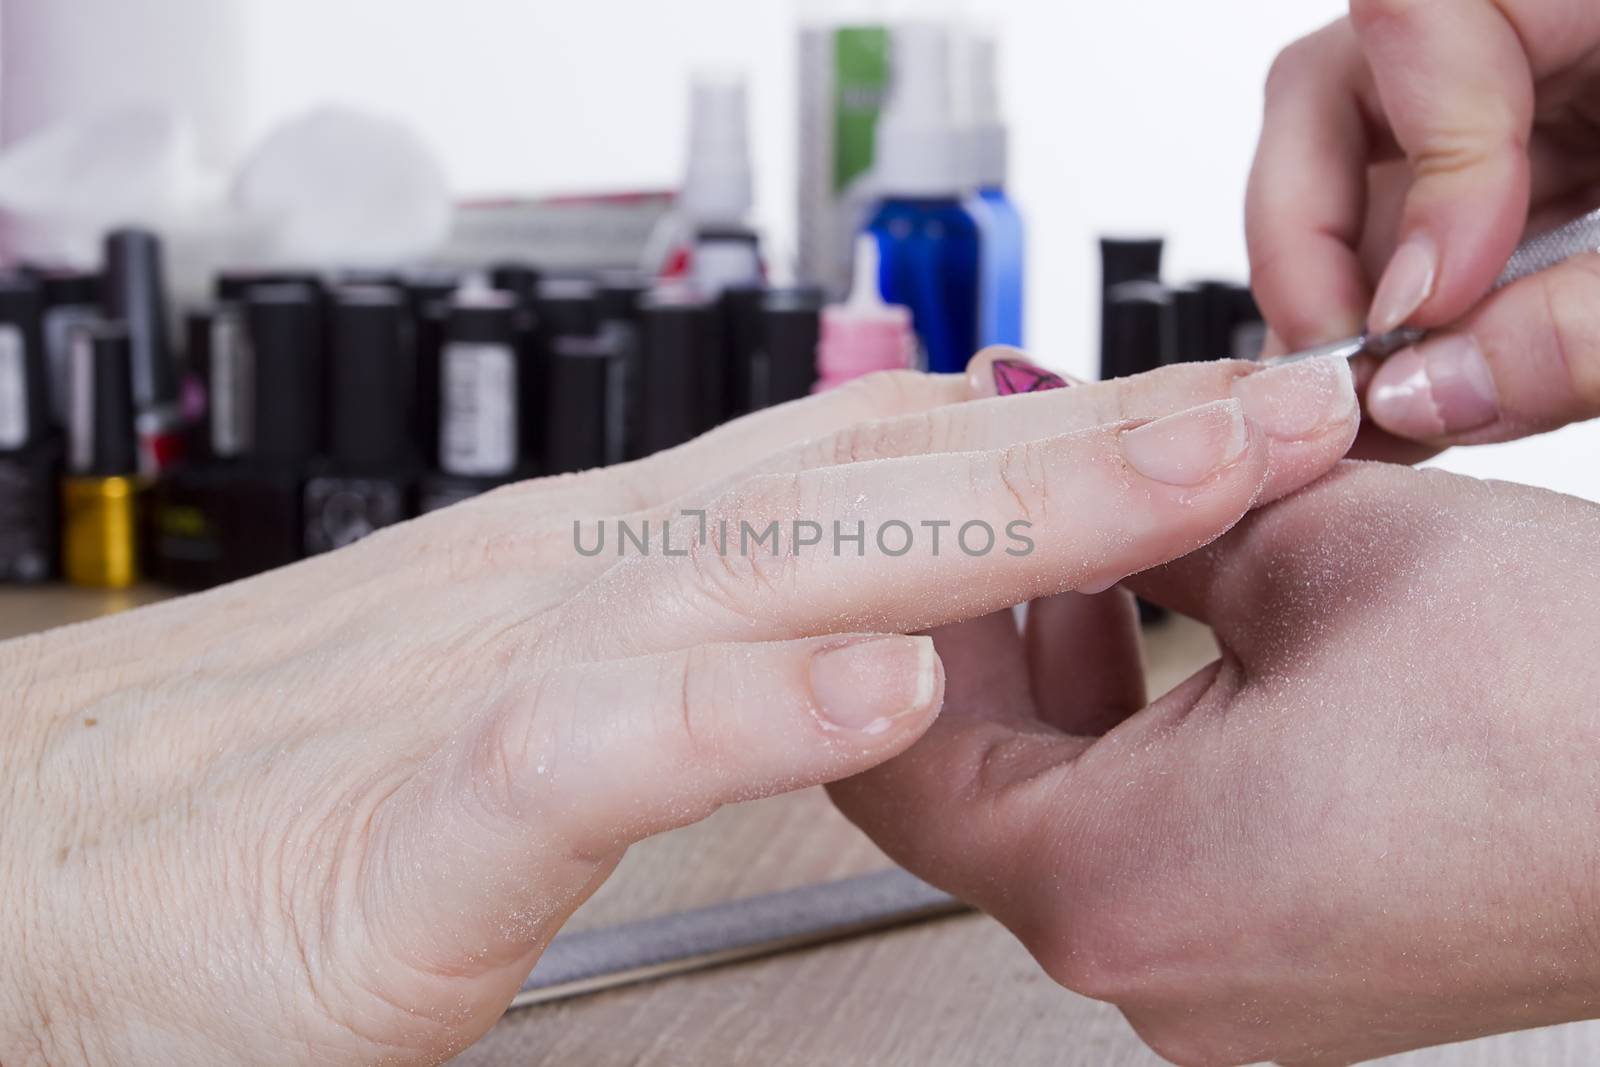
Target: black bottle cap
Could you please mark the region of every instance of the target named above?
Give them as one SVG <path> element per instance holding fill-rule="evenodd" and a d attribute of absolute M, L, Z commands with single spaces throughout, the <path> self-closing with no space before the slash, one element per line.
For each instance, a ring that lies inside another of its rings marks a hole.
<path fill-rule="evenodd" d="M 625 428 L 626 376 L 625 350 L 620 339 L 612 333 L 591 337 L 562 337 L 552 342 L 547 374 L 549 402 L 545 412 L 543 460 L 546 474 L 572 473 L 621 461 Z"/>
<path fill-rule="evenodd" d="M 725 405 L 724 418 L 732 419 L 767 405 L 766 377 L 756 365 L 763 360 L 764 340 L 763 304 L 767 294 L 766 288 L 757 284 L 726 287 L 718 299 L 724 341 Z"/>
<path fill-rule="evenodd" d="M 168 338 L 168 312 L 161 241 L 152 232 L 125 228 L 108 234 L 105 244 L 106 273 L 104 291 L 107 317 L 125 322 L 133 349 L 135 401 L 142 410 L 174 403 L 177 396 L 176 368 Z"/>
<path fill-rule="evenodd" d="M 415 399 L 415 369 L 404 295 L 396 288 L 363 286 L 338 289 L 332 293 L 329 335 L 329 458 L 346 471 L 387 471 L 410 467 L 415 461 L 413 406 Z"/>
<path fill-rule="evenodd" d="M 18 273 L 0 274 L 0 453 L 22 450 L 49 435 L 49 385 L 42 326 L 43 309 L 39 284 L 33 277 Z"/>
<path fill-rule="evenodd" d="M 443 268 L 426 268 L 413 271 L 406 275 L 403 286 L 415 314 L 424 314 L 447 306 L 461 286 L 464 279 L 459 272 Z"/>
<path fill-rule="evenodd" d="M 378 268 L 346 268 L 334 272 L 331 276 L 331 288 L 363 288 L 367 287 L 390 288 L 402 287 L 404 283 L 402 276 L 394 270 Z"/>
<path fill-rule="evenodd" d="M 1155 279 L 1160 276 L 1164 242 L 1164 238 L 1154 237 L 1120 238 L 1116 237 L 1101 237 L 1100 244 L 1103 289 L 1108 289 L 1126 281 Z"/>
<path fill-rule="evenodd" d="M 599 318 L 602 324 L 621 323 L 636 325 L 643 301 L 650 290 L 650 281 L 642 272 L 623 270 L 604 271 L 598 276 L 595 287 Z"/>
<path fill-rule="evenodd" d="M 492 265 L 489 271 L 490 286 L 495 290 L 512 294 L 522 303 L 530 305 L 536 300 L 544 272 L 530 263 L 509 261 Z"/>
<path fill-rule="evenodd" d="M 139 470 L 133 386 L 134 366 L 132 335 L 124 323 L 104 322 L 82 329 L 74 335 L 71 355 L 68 453 L 68 469 L 74 475 L 86 477 L 121 477 L 135 474 Z"/>
<path fill-rule="evenodd" d="M 1171 361 L 1169 354 L 1173 351 L 1173 298 L 1165 287 L 1156 282 L 1132 281 L 1115 286 L 1108 294 L 1108 332 L 1110 344 L 1110 360 L 1102 366 L 1101 378 L 1107 379 L 1144 373 Z"/>
<path fill-rule="evenodd" d="M 99 273 L 67 270 L 39 272 L 38 282 L 43 304 L 46 309 L 68 306 L 101 306 L 103 302 L 103 279 Z"/>
<path fill-rule="evenodd" d="M 324 405 L 324 372 L 321 291 L 300 283 L 277 283 L 250 287 L 246 309 L 247 332 L 254 370 L 252 459 L 265 466 L 277 468 L 300 468 L 320 452 Z"/>
<path fill-rule="evenodd" d="M 591 336 L 598 332 L 600 323 L 599 304 L 594 283 L 582 278 L 550 278 L 540 282 L 534 307 L 540 332 L 547 338 L 582 336 Z"/>
<path fill-rule="evenodd" d="M 708 429 L 721 411 L 722 373 L 721 349 L 713 306 L 690 295 L 676 291 L 652 293 L 642 306 L 640 372 L 644 402 L 638 420 L 638 437 L 634 444 L 635 456 L 647 455 L 686 442 Z"/>
<path fill-rule="evenodd" d="M 756 364 L 761 381 L 755 383 L 759 388 L 754 398 L 760 407 L 773 406 L 810 395 L 818 379 L 817 350 L 820 337 L 820 317 L 825 295 L 820 288 L 771 289 L 764 297 L 762 306 L 763 358 Z"/>
<path fill-rule="evenodd" d="M 513 295 L 500 291 L 461 293 L 453 298 L 449 308 L 446 334 L 448 341 L 457 342 L 516 345 L 518 341 L 517 303 Z"/>
<path fill-rule="evenodd" d="M 258 286 L 287 285 L 301 285 L 320 292 L 323 285 L 321 277 L 313 272 L 286 270 L 227 270 L 217 275 L 214 281 L 214 294 L 218 303 L 241 303 L 246 300 L 251 289 Z"/>

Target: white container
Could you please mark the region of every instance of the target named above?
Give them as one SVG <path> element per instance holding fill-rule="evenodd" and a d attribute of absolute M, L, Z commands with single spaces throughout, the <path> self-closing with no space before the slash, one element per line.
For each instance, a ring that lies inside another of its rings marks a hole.
<path fill-rule="evenodd" d="M 246 116 L 246 0 L 0 0 L 0 148 L 61 122 L 142 104 L 169 108 L 188 117 L 197 133 L 199 160 L 218 167 L 234 163 L 241 149 Z"/>

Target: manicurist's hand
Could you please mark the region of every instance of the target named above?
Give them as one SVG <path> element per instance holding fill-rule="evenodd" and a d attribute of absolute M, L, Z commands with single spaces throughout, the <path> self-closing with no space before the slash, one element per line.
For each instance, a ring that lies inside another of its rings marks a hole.
<path fill-rule="evenodd" d="M 1434 337 L 1378 366 L 1361 367 L 1367 414 L 1380 431 L 1431 447 L 1508 440 L 1600 414 L 1600 256 L 1585 256 L 1484 298 L 1524 234 L 1545 231 L 1600 204 L 1600 6 L 1589 0 L 1352 0 L 1352 15 L 1292 45 L 1280 55 L 1269 78 L 1263 131 L 1249 189 L 1247 218 L 1253 285 L 1281 352 L 1359 333 L 1364 324 L 1380 332 L 1405 324 L 1433 329 Z M 1372 435 L 1366 454 L 1416 457 L 1420 450 Z"/>
<path fill-rule="evenodd" d="M 1145 1040 L 1178 1064 L 1343 1064 L 1410 1048 L 1600 1014 L 1595 814 L 1600 807 L 1600 747 L 1595 728 L 1600 662 L 1593 653 L 1600 620 L 1600 507 L 1548 492 L 1389 465 L 1348 464 L 1304 491 L 1255 513 L 1213 546 L 1130 582 L 1141 594 L 1210 623 L 1224 650 L 1221 660 L 1145 708 L 1135 629 L 1112 598 L 1067 596 L 1035 604 L 1021 636 L 1007 614 L 943 629 L 935 637 L 947 674 L 944 714 L 909 752 L 831 790 L 840 807 L 900 863 L 999 917 L 1063 986 L 1117 1004 Z"/>
<path fill-rule="evenodd" d="M 965 380 L 891 375 L 742 421 L 672 453 L 619 469 L 516 486 L 381 533 L 345 551 L 167 605 L 0 645 L 0 902 L 0 1048 L 9 1064 L 423 1064 L 447 1058 L 490 1027 L 561 923 L 604 880 L 632 841 L 703 818 L 721 804 L 850 776 L 902 751 L 926 730 L 943 703 L 944 671 L 928 638 L 899 636 L 1047 594 L 1106 584 L 1209 543 L 1262 497 L 1307 483 L 1331 468 L 1356 432 L 1356 399 L 1343 367 L 1269 371 L 1216 363 L 1101 386 L 971 402 Z M 619 519 L 652 545 L 618 555 Z M 760 537 L 776 522 L 779 542 L 738 549 L 744 523 Z"/>

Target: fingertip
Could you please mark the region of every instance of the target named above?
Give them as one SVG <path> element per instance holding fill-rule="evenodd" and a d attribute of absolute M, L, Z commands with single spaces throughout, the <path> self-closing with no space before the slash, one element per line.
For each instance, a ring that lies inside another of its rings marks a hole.
<path fill-rule="evenodd" d="M 1081 384 L 1074 379 L 1057 374 L 1039 365 L 1023 350 L 1009 345 L 992 345 L 983 349 L 969 362 L 966 373 L 969 390 L 974 399 L 985 399 L 1001 396 L 1050 391 Z"/>
<path fill-rule="evenodd" d="M 943 667 L 931 637 L 889 635 L 826 643 L 813 653 L 810 666 L 810 683 L 815 714 L 824 730 L 866 740 L 904 733 L 910 727 L 925 728 L 942 704 L 944 681 Z"/>

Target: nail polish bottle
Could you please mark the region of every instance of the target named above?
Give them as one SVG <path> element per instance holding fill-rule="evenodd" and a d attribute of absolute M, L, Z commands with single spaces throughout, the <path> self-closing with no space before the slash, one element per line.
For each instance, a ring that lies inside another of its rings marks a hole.
<path fill-rule="evenodd" d="M 763 339 L 762 307 L 768 290 L 764 284 L 725 287 L 717 301 L 724 342 L 725 401 L 724 422 L 756 410 L 753 379 L 755 363 L 760 357 Z"/>
<path fill-rule="evenodd" d="M 108 322 L 75 333 L 69 374 L 70 412 L 67 449 L 67 473 L 62 483 L 62 552 L 65 577 L 75 585 L 102 588 L 124 588 L 139 581 L 139 500 L 142 490 L 135 420 L 134 385 L 135 365 L 132 335 L 122 323 Z"/>
<path fill-rule="evenodd" d="M 652 287 L 640 271 L 604 271 L 597 280 L 596 293 L 601 334 L 613 337 L 623 352 L 625 384 L 623 442 L 623 458 L 633 455 L 639 434 L 639 420 L 645 401 L 643 390 L 641 334 L 642 303 Z"/>
<path fill-rule="evenodd" d="M 640 430 L 633 459 L 679 445 L 712 428 L 724 409 L 723 349 L 714 307 L 687 290 L 671 289 L 654 292 L 645 300 L 642 312 L 642 393 L 647 398 L 639 417 Z"/>
<path fill-rule="evenodd" d="M 878 245 L 870 235 L 861 235 L 856 242 L 851 292 L 846 302 L 828 305 L 821 311 L 821 332 L 816 355 L 819 379 L 813 389 L 821 392 L 872 372 L 912 368 L 915 362 L 916 345 L 910 308 L 885 303 L 880 295 L 877 280 L 879 273 Z"/>
<path fill-rule="evenodd" d="M 1172 362 L 1180 363 L 1204 361 L 1219 357 L 1223 353 L 1211 351 L 1213 334 L 1210 317 L 1214 307 L 1203 286 L 1196 284 L 1184 284 L 1170 287 L 1169 292 L 1172 303 L 1173 345 L 1169 355 Z"/>
<path fill-rule="evenodd" d="M 248 408 L 253 428 L 250 448 L 236 467 L 229 468 L 221 487 L 224 568 L 229 580 L 286 565 L 303 557 L 303 488 L 311 466 L 323 449 L 325 381 L 323 293 L 320 288 L 301 282 L 273 282 L 249 288 L 244 315 L 252 370 Z"/>
<path fill-rule="evenodd" d="M 46 580 L 58 572 L 60 445 L 50 414 L 47 361 L 44 349 L 39 288 L 34 280 L 20 275 L 0 275 L 0 582 L 32 583 Z"/>
<path fill-rule="evenodd" d="M 1175 350 L 1173 297 L 1165 286 L 1153 281 L 1130 281 L 1114 286 L 1107 295 L 1108 316 L 1106 327 L 1109 342 L 1108 361 L 1101 368 L 1101 379 L 1126 377 L 1147 372 L 1175 360 L 1172 354 Z"/>
<path fill-rule="evenodd" d="M 1113 339 L 1111 326 L 1110 293 L 1117 286 L 1126 282 L 1141 280 L 1152 281 L 1160 278 L 1164 241 L 1159 238 L 1130 238 L 1104 237 L 1100 239 L 1102 308 L 1101 313 L 1100 366 L 1105 377 L 1104 369 L 1115 361 L 1112 353 Z"/>
<path fill-rule="evenodd" d="M 413 404 L 419 454 L 430 455 L 436 452 L 439 432 L 438 421 L 440 406 L 439 389 L 440 375 L 439 362 L 452 300 L 464 280 L 458 272 L 437 268 L 415 271 L 406 278 L 405 287 L 411 313 L 416 363 L 416 393 Z"/>
<path fill-rule="evenodd" d="M 248 440 L 241 426 L 251 405 L 243 301 L 249 282 L 235 275 L 217 280 L 218 302 L 212 310 L 191 312 L 185 319 L 184 344 L 186 371 L 198 380 L 205 399 L 202 417 L 189 427 L 184 462 L 161 478 L 149 491 L 149 517 L 145 537 L 150 575 L 162 583 L 184 589 L 205 589 L 243 575 L 230 573 L 225 566 L 225 519 L 229 485 L 236 476 Z"/>
<path fill-rule="evenodd" d="M 547 370 L 550 402 L 545 413 L 544 473 L 553 475 L 575 472 L 621 462 L 625 457 L 626 352 L 615 333 L 603 333 L 593 336 L 557 337 L 551 343 Z"/>
<path fill-rule="evenodd" d="M 412 411 L 415 367 L 404 299 L 399 290 L 382 287 L 350 287 L 333 291 L 329 312 L 329 422 L 327 459 L 306 483 L 304 499 L 305 547 L 307 555 L 336 550 L 410 516 L 418 471 Z"/>
<path fill-rule="evenodd" d="M 495 291 L 461 292 L 452 305 L 441 360 L 438 468 L 423 479 L 420 507 L 426 513 L 481 493 L 528 473 L 522 445 L 526 437 L 522 384 L 530 354 L 523 332 L 519 303 L 511 294 Z"/>
<path fill-rule="evenodd" d="M 818 362 L 823 294 L 817 287 L 772 289 L 765 294 L 761 308 L 761 346 L 751 364 L 751 410 L 759 410 L 807 396 L 813 391 L 819 378 Z"/>
<path fill-rule="evenodd" d="M 103 307 L 102 278 L 98 273 L 63 270 L 40 272 L 38 280 L 43 306 L 43 325 L 52 419 L 57 428 L 64 428 L 67 421 L 67 383 L 72 333 L 78 328 L 100 321 Z"/>
<path fill-rule="evenodd" d="M 178 400 L 177 365 L 169 338 L 167 301 L 161 241 L 151 232 L 135 229 L 112 231 L 104 241 L 105 279 L 103 291 L 106 318 L 125 323 L 132 347 L 134 393 L 143 468 L 154 475 L 169 470 L 182 459 L 183 430 Z"/>

